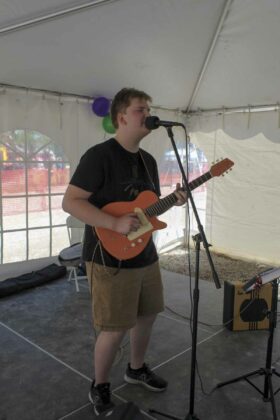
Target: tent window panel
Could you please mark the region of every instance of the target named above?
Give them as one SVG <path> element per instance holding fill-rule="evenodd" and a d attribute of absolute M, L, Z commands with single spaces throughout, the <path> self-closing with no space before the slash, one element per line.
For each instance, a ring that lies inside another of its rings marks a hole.
<path fill-rule="evenodd" d="M 35 156 L 35 160 L 48 161 L 49 159 L 48 146 L 52 143 L 51 139 L 43 134 L 33 130 L 26 130 L 25 135 L 26 133 L 26 141 L 25 145 L 27 153 L 28 156 L 31 157 Z"/>
<path fill-rule="evenodd" d="M 2 198 L 2 204 L 3 226 L 3 230 L 7 230 L 22 229 L 26 228 L 26 197 L 22 197 L 16 198 L 8 197 L 6 198 Z"/>
<path fill-rule="evenodd" d="M 61 160 L 51 164 L 51 177 L 50 184 L 51 192 L 52 194 L 57 193 L 64 193 L 68 185 L 70 177 L 70 164 Z"/>
<path fill-rule="evenodd" d="M 63 195 L 59 195 L 55 196 L 52 196 L 51 199 L 51 208 L 52 220 L 52 224 L 53 226 L 62 224 L 66 224 L 66 219 L 68 215 L 68 214 L 63 211 L 62 208 L 62 203 Z"/>
<path fill-rule="evenodd" d="M 26 174 L 23 161 L 18 163 L 15 161 L 5 161 L 1 163 L 1 187 L 2 195 L 10 195 L 12 196 L 16 194 L 26 194 Z"/>
<path fill-rule="evenodd" d="M 49 197 L 45 195 L 43 196 L 35 196 L 34 197 L 30 196 L 28 198 L 28 223 L 29 227 L 36 227 L 49 226 L 50 224 L 49 201 Z"/>
<path fill-rule="evenodd" d="M 167 228 L 163 230 L 157 231 L 153 236 L 159 252 L 167 246 L 174 242 L 181 241 L 181 239 L 184 235 L 185 221 L 185 208 L 175 206 L 160 216 L 159 218 L 167 224 Z M 158 166 L 161 192 L 163 198 L 173 192 L 177 183 L 182 183 L 182 177 L 175 155 L 173 148 L 170 146 L 164 153 L 164 154 L 158 162 Z M 181 159 L 184 165 L 186 159 L 184 159 L 185 153 L 185 141 L 178 141 L 178 151 Z"/>
<path fill-rule="evenodd" d="M 184 235 L 186 224 L 186 211 L 185 206 L 179 207 L 174 206 L 172 209 L 160 216 L 160 219 L 167 222 L 168 228 L 158 232 L 155 236 L 156 241 L 159 251 L 168 247 L 172 244 L 176 245 L 177 241 L 181 241 Z M 181 143 L 177 145 L 180 158 L 186 173 L 188 165 L 188 181 L 190 182 L 199 177 L 209 170 L 209 165 L 205 156 L 202 150 L 192 143 L 188 143 L 188 150 L 187 150 L 185 141 L 181 141 Z M 163 158 L 159 163 L 159 167 L 161 190 L 163 197 L 174 191 L 177 183 L 182 183 L 182 179 L 181 174 L 174 150 L 171 146 L 164 154 Z M 197 207 L 198 212 L 201 218 L 201 223 L 205 224 L 206 199 L 207 193 L 207 184 L 204 184 L 192 191 L 193 197 Z M 191 206 L 189 207 L 190 219 L 190 233 L 197 232 L 197 226 Z"/>
<path fill-rule="evenodd" d="M 27 163 L 27 169 L 28 189 L 28 193 L 30 194 L 41 193 L 48 193 L 49 177 L 49 175 L 48 162 L 42 162 L 40 163 Z"/>
<path fill-rule="evenodd" d="M 59 254 L 61 250 L 69 246 L 69 239 L 67 231 L 64 227 L 55 227 L 53 228 L 52 229 L 52 238 L 53 242 L 52 251 L 52 256 L 55 256 Z"/>
<path fill-rule="evenodd" d="M 26 231 L 19 231 L 17 232 L 9 232 L 3 233 L 3 259 L 5 263 L 11 263 L 26 260 L 27 242 Z"/>
<path fill-rule="evenodd" d="M 43 258 L 47 256 L 50 256 L 50 229 L 48 228 L 46 229 L 39 229 L 29 230 L 29 259 L 32 259 Z"/>
<path fill-rule="evenodd" d="M 52 225 L 63 225 L 59 236 L 61 240 L 56 243 L 56 254 L 68 245 L 66 222 L 67 215 L 63 212 L 61 206 L 62 198 L 70 179 L 70 167 L 69 162 L 61 147 L 48 137 L 36 131 L 17 129 L 0 134 L 0 189 L 1 193 L 0 202 L 0 214 L 2 214 L 2 222 L 0 228 L 0 251 L 1 263 L 13 262 L 37 258 L 47 257 L 54 255 L 53 244 L 59 238 L 53 239 L 52 234 Z M 15 238 L 17 234 L 21 239 L 20 245 Z M 18 231 L 14 233 L 8 231 L 12 229 Z M 27 229 L 23 234 L 22 229 Z"/>
<path fill-rule="evenodd" d="M 206 157 L 203 151 L 194 144 L 190 142 L 189 147 L 189 157 L 188 161 L 189 167 L 189 180 L 190 182 L 199 177 L 205 173 L 209 170 L 209 165 L 207 161 Z M 194 200 L 202 225 L 205 225 L 206 206 L 207 190 L 207 183 L 200 186 L 192 191 Z M 193 233 L 198 231 L 196 219 L 195 218 L 191 206 L 189 207 L 190 223 L 190 232 Z"/>

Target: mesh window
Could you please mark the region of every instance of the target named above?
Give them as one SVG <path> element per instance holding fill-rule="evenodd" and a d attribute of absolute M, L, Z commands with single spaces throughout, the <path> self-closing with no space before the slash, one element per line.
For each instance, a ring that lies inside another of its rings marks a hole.
<path fill-rule="evenodd" d="M 17 130 L 4 132 L 0 137 L 0 213 L 1 217 L 0 236 L 1 263 L 7 263 L 56 255 L 69 244 L 66 225 L 66 214 L 62 211 L 61 204 L 63 195 L 69 182 L 70 167 L 69 162 L 61 147 L 43 134 L 33 130 Z"/>

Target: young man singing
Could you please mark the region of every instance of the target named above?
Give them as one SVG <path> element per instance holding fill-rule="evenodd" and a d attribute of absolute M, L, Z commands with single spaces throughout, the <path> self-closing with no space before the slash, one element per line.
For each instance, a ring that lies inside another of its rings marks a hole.
<path fill-rule="evenodd" d="M 99 330 L 94 353 L 95 377 L 89 395 L 90 400 L 94 406 L 94 410 L 97 415 L 113 406 L 110 396 L 109 374 L 118 349 L 126 332 L 130 331 L 130 361 L 124 376 L 125 381 L 132 384 L 141 384 L 151 391 L 165 391 L 168 382 L 152 372 L 145 363 L 145 355 L 149 341 L 153 324 L 158 313 L 164 310 L 163 290 L 156 249 L 152 237 L 143 251 L 135 257 L 120 261 L 106 252 L 95 233 L 94 228 L 102 227 L 126 235 L 137 230 L 141 224 L 135 213 L 129 213 L 117 218 L 101 210 L 108 203 L 134 200 L 141 191 L 150 190 L 160 196 L 159 176 L 155 159 L 140 147 L 141 140 L 150 132 L 145 125 L 145 120 L 150 112 L 151 97 L 144 92 L 131 88 L 124 88 L 116 94 L 111 107 L 111 117 L 116 130 L 115 137 L 92 147 L 84 154 L 71 180 L 63 200 L 63 209 L 86 224 L 83 252 L 83 258 L 86 262 L 87 274 L 89 280 L 93 306 L 93 318 L 95 327 Z M 177 205 L 183 205 L 186 200 L 186 194 L 179 190 L 179 184 L 176 189 Z"/>

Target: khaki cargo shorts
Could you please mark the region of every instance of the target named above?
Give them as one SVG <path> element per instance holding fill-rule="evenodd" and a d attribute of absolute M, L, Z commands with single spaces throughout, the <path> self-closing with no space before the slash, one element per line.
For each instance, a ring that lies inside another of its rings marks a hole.
<path fill-rule="evenodd" d="M 87 275 L 92 298 L 93 318 L 95 327 L 104 331 L 111 331 L 126 330 L 131 328 L 135 325 L 138 316 L 154 315 L 164 310 L 163 289 L 158 261 L 148 266 L 147 267 L 129 269 L 131 268 L 120 269 L 116 275 L 117 269 L 108 267 L 90 262 L 86 262 Z"/>

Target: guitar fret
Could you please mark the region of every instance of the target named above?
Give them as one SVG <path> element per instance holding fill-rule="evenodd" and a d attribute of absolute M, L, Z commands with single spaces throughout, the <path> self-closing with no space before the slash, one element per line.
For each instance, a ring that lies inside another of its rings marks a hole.
<path fill-rule="evenodd" d="M 200 185 L 204 183 L 212 177 L 210 172 L 208 172 L 202 175 L 198 178 L 197 178 L 188 184 L 191 190 L 196 188 Z"/>
<path fill-rule="evenodd" d="M 165 212 L 168 208 L 166 205 L 167 201 L 168 201 L 166 196 L 166 199 L 163 201 L 164 200 L 160 201 L 159 202 L 159 207 L 158 205 L 159 211 L 158 215 L 159 213 L 159 215 Z"/>
<path fill-rule="evenodd" d="M 162 214 L 163 213 L 173 206 L 177 200 L 177 196 L 173 193 L 160 200 L 149 207 L 145 210 L 145 214 L 150 217 Z"/>
<path fill-rule="evenodd" d="M 152 217 L 156 215 L 157 215 L 157 204 L 159 203 L 156 203 L 152 205 L 145 210 L 145 214 L 150 217 Z"/>
<path fill-rule="evenodd" d="M 164 198 L 159 200 L 159 201 L 148 208 L 147 208 L 145 212 L 149 216 L 159 215 L 163 213 L 173 206 L 176 203 L 177 199 L 176 195 L 173 193 L 168 196 Z M 196 188 L 212 178 L 212 171 L 213 167 L 210 169 L 212 170 L 205 173 L 188 184 L 191 191 L 192 190 Z"/>
<path fill-rule="evenodd" d="M 164 211 L 168 209 L 168 207 L 166 207 L 166 205 L 167 199 L 166 201 L 167 196 L 164 200 L 160 200 L 158 203 L 157 210 L 158 208 L 158 214 L 162 214 Z"/>
<path fill-rule="evenodd" d="M 167 197 L 169 202 L 169 204 L 168 208 L 170 208 L 176 203 L 177 199 L 176 195 L 173 193 Z"/>
<path fill-rule="evenodd" d="M 157 216 L 162 214 L 169 209 L 176 203 L 177 199 L 177 198 L 174 192 L 155 203 L 150 206 L 146 209 L 145 210 L 145 214 L 149 217 Z M 196 179 L 189 183 L 189 187 L 191 191 L 192 190 L 196 188 L 200 185 L 204 183 L 212 177 L 211 173 L 207 172 Z"/>
<path fill-rule="evenodd" d="M 173 192 L 173 194 L 167 197 L 170 204 L 173 205 L 175 201 L 176 203 L 177 199 L 177 198 L 175 194 Z"/>
<path fill-rule="evenodd" d="M 157 215 L 158 211 L 157 210 L 158 203 L 156 203 L 152 205 L 145 210 L 145 214 L 146 214 L 150 217 Z"/>

